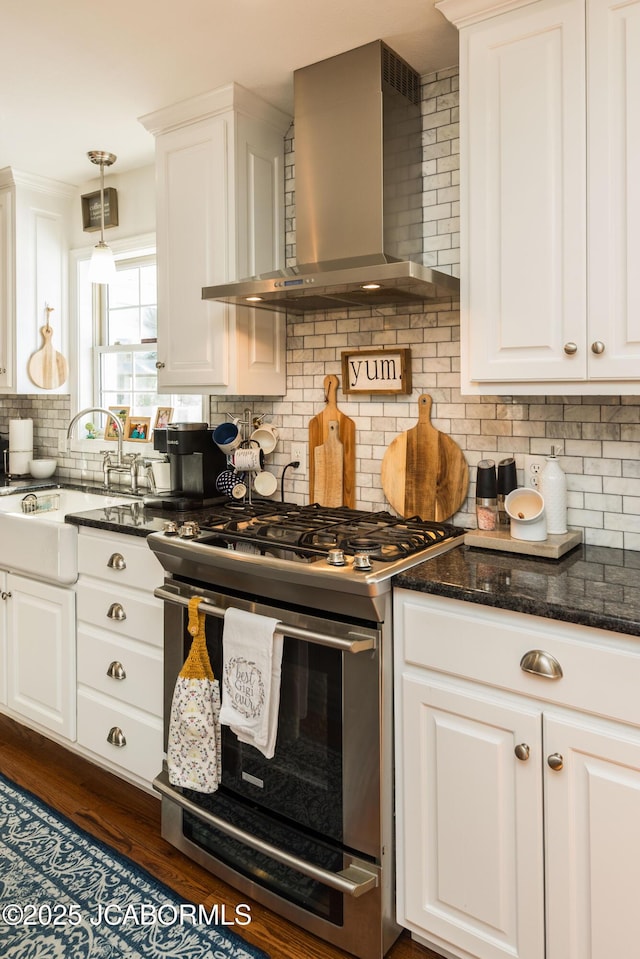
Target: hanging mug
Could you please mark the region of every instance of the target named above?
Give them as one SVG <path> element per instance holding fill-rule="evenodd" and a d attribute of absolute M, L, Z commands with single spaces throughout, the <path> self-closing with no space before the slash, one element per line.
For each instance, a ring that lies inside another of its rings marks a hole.
<path fill-rule="evenodd" d="M 263 423 L 252 432 L 251 439 L 257 442 L 262 449 L 265 455 L 272 453 L 278 442 L 279 436 L 279 432 L 277 428 L 271 424 L 267 423 Z"/>
<path fill-rule="evenodd" d="M 240 472 L 256 472 L 262 470 L 264 463 L 264 451 L 259 447 L 252 447 L 248 448 L 244 447 L 235 450 L 231 455 L 231 459 L 235 468 Z"/>
<path fill-rule="evenodd" d="M 224 422 L 216 427 L 213 431 L 212 436 L 213 440 L 224 454 L 229 454 L 241 444 L 242 439 L 240 430 L 237 424 L 229 422 Z"/>
<path fill-rule="evenodd" d="M 255 475 L 253 482 L 253 487 L 256 493 L 262 496 L 271 496 L 276 490 L 278 485 L 276 476 L 269 471 L 265 471 L 263 470 Z"/>

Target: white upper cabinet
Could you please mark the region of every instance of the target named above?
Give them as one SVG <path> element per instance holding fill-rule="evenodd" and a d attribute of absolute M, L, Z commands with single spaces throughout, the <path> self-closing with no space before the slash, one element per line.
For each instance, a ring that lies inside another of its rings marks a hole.
<path fill-rule="evenodd" d="M 67 233 L 74 190 L 71 186 L 29 174 L 21 173 L 9 167 L 0 170 L 0 392 L 16 394 L 69 392 L 68 382 L 53 390 L 40 389 L 28 375 L 28 360 L 45 344 L 41 332 L 47 321 L 47 304 L 53 311 L 48 316 L 53 335 L 50 343 L 55 351 L 68 357 L 68 295 L 67 282 L 68 244 Z"/>
<path fill-rule="evenodd" d="M 202 287 L 277 269 L 284 266 L 284 136 L 290 126 L 290 118 L 234 83 L 142 118 L 144 126 L 156 136 L 158 296 L 158 360 L 159 390 L 227 394 L 280 395 L 286 391 L 285 315 L 202 300 Z"/>
<path fill-rule="evenodd" d="M 460 28 L 461 134 L 461 261 L 462 391 L 468 393 L 637 393 L 640 388 L 640 286 L 634 265 L 640 255 L 640 191 L 635 174 L 640 156 L 640 2 L 604 0 L 510 0 L 489 4 L 484 0 L 440 0 L 439 9 Z"/>

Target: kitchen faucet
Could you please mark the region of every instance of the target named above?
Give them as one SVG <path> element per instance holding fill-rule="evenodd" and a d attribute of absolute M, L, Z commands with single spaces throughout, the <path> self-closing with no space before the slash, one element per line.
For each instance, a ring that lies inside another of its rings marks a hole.
<path fill-rule="evenodd" d="M 112 453 L 106 450 L 101 451 L 103 455 L 103 467 L 104 485 L 108 490 L 110 483 L 110 472 L 130 473 L 130 484 L 132 493 L 138 493 L 137 476 L 137 470 L 138 458 L 137 454 L 123 454 L 123 442 L 124 432 L 122 424 L 118 417 L 110 410 L 100 407 L 90 407 L 81 410 L 72 418 L 67 429 L 67 440 L 71 439 L 73 428 L 78 420 L 87 413 L 99 412 L 112 419 L 114 424 L 117 440 L 117 452 L 115 464 L 111 461 Z"/>

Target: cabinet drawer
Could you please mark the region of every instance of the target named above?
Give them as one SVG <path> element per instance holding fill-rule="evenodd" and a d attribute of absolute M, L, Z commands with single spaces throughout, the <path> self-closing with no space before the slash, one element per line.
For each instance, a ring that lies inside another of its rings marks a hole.
<path fill-rule="evenodd" d="M 78 622 L 85 622 L 109 631 L 118 636 L 128 636 L 158 647 L 162 647 L 163 637 L 163 603 L 150 594 L 124 587 L 101 583 L 81 575 L 76 588 Z"/>
<path fill-rule="evenodd" d="M 640 706 L 638 700 L 640 685 L 640 640 L 626 635 L 588 627 L 557 623 L 553 620 L 405 590 L 396 590 L 396 642 L 402 644 L 396 654 L 408 664 L 440 671 L 551 702 L 640 726 Z M 556 659 L 562 670 L 562 677 L 553 679 L 524 671 L 520 664 L 524 655 L 531 650 L 542 650 Z"/>
<path fill-rule="evenodd" d="M 88 574 L 116 584 L 123 584 L 151 591 L 163 582 L 164 573 L 161 565 L 142 538 L 99 531 L 87 531 L 81 527 L 78 539 L 78 565 L 80 573 Z"/>
<path fill-rule="evenodd" d="M 158 773 L 162 767 L 163 749 L 162 722 L 157 718 L 87 690 L 80 690 L 78 696 L 78 743 L 104 759 L 150 782 Z M 108 742 L 109 734 L 115 727 L 124 734 L 125 744 L 118 746 Z"/>
<path fill-rule="evenodd" d="M 78 629 L 77 645 L 77 677 L 79 683 L 159 717 L 162 715 L 163 665 L 162 651 L 156 648 L 144 646 L 125 637 L 118 637 L 80 625 Z"/>

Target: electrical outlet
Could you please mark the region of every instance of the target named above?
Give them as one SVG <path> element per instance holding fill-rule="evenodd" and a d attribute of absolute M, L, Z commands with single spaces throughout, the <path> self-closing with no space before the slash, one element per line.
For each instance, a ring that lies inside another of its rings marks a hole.
<path fill-rule="evenodd" d="M 539 488 L 539 477 L 546 465 L 546 458 L 553 451 L 557 457 L 563 454 L 564 445 L 562 440 L 556 440 L 550 447 L 549 453 L 531 455 L 527 454 L 524 458 L 524 477 L 523 486 L 533 488 Z"/>
<path fill-rule="evenodd" d="M 540 484 L 540 476 L 546 464 L 546 455 L 525 455 L 524 478 L 524 486 L 537 489 Z"/>
<path fill-rule="evenodd" d="M 291 445 L 291 461 L 300 463 L 298 467 L 292 470 L 299 473 L 306 473 L 306 444 L 303 442 L 293 442 Z"/>

